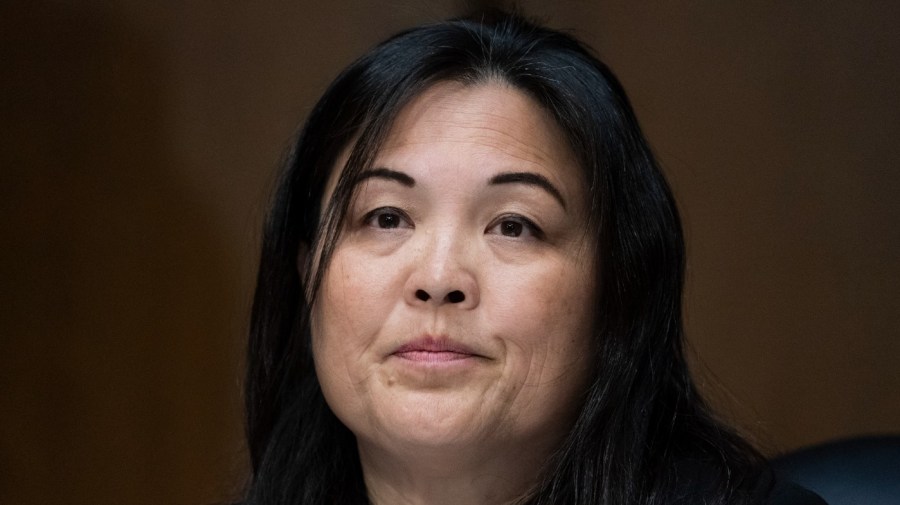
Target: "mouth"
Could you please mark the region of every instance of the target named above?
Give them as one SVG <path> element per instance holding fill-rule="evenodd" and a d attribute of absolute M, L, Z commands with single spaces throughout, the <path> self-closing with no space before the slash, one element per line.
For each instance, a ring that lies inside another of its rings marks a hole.
<path fill-rule="evenodd" d="M 484 358 L 468 347 L 453 341 L 447 337 L 441 337 L 425 336 L 402 345 L 395 350 L 392 355 L 405 360 L 429 363 L 446 362 L 464 360 L 474 358 Z"/>

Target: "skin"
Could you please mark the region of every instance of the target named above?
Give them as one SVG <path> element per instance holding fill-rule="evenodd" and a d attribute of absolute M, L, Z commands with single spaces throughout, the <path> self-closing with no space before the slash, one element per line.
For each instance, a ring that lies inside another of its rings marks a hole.
<path fill-rule="evenodd" d="M 374 504 L 507 503 L 523 495 L 536 483 L 543 464 L 571 426 L 586 384 L 588 348 L 594 324 L 596 250 L 586 230 L 586 193 L 583 176 L 565 139 L 550 116 L 523 93 L 499 82 L 469 86 L 443 82 L 430 88 L 401 111 L 368 176 L 361 180 L 313 310 L 313 341 L 316 370 L 326 399 L 333 411 L 356 435 L 367 488 Z"/>

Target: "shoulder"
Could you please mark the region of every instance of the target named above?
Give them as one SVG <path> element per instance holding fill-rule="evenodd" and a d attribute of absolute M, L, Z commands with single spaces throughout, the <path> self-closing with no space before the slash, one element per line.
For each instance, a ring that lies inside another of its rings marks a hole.
<path fill-rule="evenodd" d="M 732 501 L 737 503 L 759 505 L 828 505 L 819 495 L 793 482 L 779 478 L 766 465 L 754 472 L 749 472 L 743 485 L 739 485 L 733 490 Z M 674 503 L 692 504 L 717 501 L 709 498 L 721 494 L 724 483 L 729 481 L 729 473 L 707 462 L 685 461 L 678 465 L 676 490 Z"/>
<path fill-rule="evenodd" d="M 776 481 L 769 492 L 767 498 L 761 502 L 767 505 L 828 505 L 820 496 L 809 490 L 791 482 L 783 481 Z"/>

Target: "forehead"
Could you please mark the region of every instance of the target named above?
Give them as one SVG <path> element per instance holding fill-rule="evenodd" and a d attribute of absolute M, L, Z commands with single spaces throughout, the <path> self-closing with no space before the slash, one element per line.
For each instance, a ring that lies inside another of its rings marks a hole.
<path fill-rule="evenodd" d="M 520 160 L 524 163 L 535 163 L 549 167 L 553 165 L 575 166 L 574 156 L 565 137 L 553 118 L 539 104 L 519 90 L 499 82 L 470 85 L 453 82 L 443 82 L 433 86 L 417 97 L 399 113 L 382 148 L 382 153 L 414 148 L 423 144 L 464 142 L 468 146 L 481 147 L 484 153 L 495 151 Z"/>
<path fill-rule="evenodd" d="M 569 210 L 586 217 L 588 194 L 585 176 L 567 139 L 555 119 L 533 99 L 521 91 L 503 82 L 468 84 L 448 81 L 435 84 L 415 97 L 399 111 L 370 165 L 404 171 L 418 181 L 451 188 L 465 182 L 476 184 L 478 179 L 486 179 L 500 172 L 535 172 L 549 180 L 572 205 Z M 321 203 L 323 207 L 331 198 L 353 147 L 353 142 L 343 150 L 330 174 Z"/>
<path fill-rule="evenodd" d="M 418 180 L 423 177 L 439 184 L 447 183 L 446 177 L 455 177 L 450 184 L 456 185 L 488 178 L 503 172 L 534 172 L 546 178 L 577 208 L 586 200 L 584 178 L 567 139 L 553 117 L 531 97 L 511 86 L 497 82 L 469 85 L 453 82 L 443 82 L 433 86 L 415 98 L 400 111 L 376 157 L 375 164 L 405 171 Z"/>

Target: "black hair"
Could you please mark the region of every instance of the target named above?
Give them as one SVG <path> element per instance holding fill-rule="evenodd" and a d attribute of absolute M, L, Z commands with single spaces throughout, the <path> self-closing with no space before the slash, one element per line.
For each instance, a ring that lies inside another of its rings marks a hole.
<path fill-rule="evenodd" d="M 313 109 L 288 157 L 266 222 L 248 346 L 246 389 L 246 427 L 252 472 L 245 499 L 246 505 L 355 504 L 368 502 L 354 436 L 327 407 L 314 371 L 311 349 L 310 310 L 351 198 L 353 178 L 368 166 L 399 110 L 430 86 L 446 80 L 472 85 L 495 81 L 507 84 L 527 94 L 556 119 L 585 173 L 590 213 L 588 233 L 596 240 L 598 255 L 598 297 L 591 380 L 570 433 L 545 467 L 541 480 L 523 494 L 523 504 L 566 504 L 747 503 L 760 483 L 764 462 L 757 452 L 713 416 L 695 388 L 684 356 L 681 308 L 685 258 L 681 224 L 672 194 L 644 138 L 623 89 L 611 71 L 576 39 L 511 14 L 493 13 L 420 27 L 395 35 L 353 63 L 337 77 Z M 322 202 L 328 178 L 343 150 L 351 152 L 330 201 Z"/>

